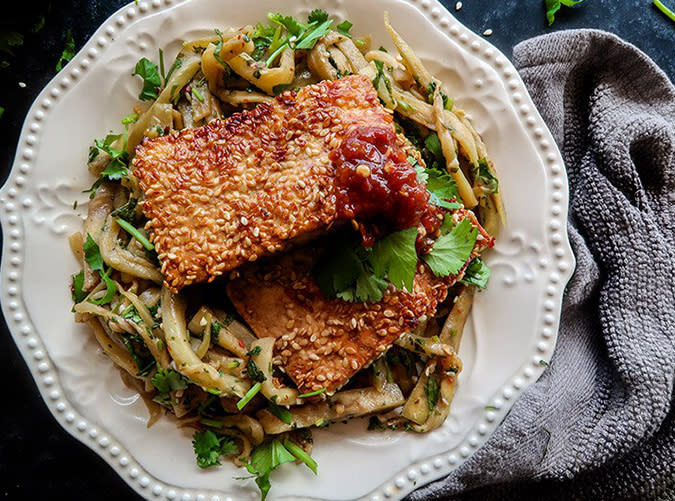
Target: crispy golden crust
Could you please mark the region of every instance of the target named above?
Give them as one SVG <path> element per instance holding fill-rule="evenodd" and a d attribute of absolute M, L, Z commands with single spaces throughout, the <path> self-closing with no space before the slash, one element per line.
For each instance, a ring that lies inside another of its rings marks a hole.
<path fill-rule="evenodd" d="M 325 299 L 311 275 L 311 271 L 317 252 L 313 250 L 301 250 L 242 271 L 242 275 L 228 284 L 227 293 L 238 312 L 259 337 L 276 337 L 275 358 L 297 386 L 301 393 L 327 388 L 330 393 L 344 385 L 356 372 L 373 361 L 404 333 L 413 331 L 423 315 L 433 315 L 439 303 L 445 299 L 448 289 L 464 271 L 457 275 L 442 278 L 434 277 L 426 265 L 419 264 L 412 292 L 397 290 L 391 285 L 379 303 L 352 303 L 337 299 Z M 479 236 L 472 255 L 465 265 L 485 248 L 492 245 L 492 240 L 479 225 L 470 211 L 459 210 L 453 216 L 459 220 L 468 217 L 479 230 Z"/>
<path fill-rule="evenodd" d="M 291 240 L 325 230 L 336 219 L 333 170 L 328 153 L 340 144 L 342 138 L 352 127 L 364 125 L 393 127 L 392 117 L 380 104 L 373 86 L 364 76 L 349 76 L 336 81 L 327 81 L 280 95 L 272 105 L 262 104 L 250 111 L 235 114 L 227 119 L 214 121 L 205 126 L 145 141 L 138 147 L 133 163 L 144 194 L 143 210 L 149 221 L 146 226 L 157 251 L 167 286 L 175 292 L 187 285 L 214 278 L 244 263 L 286 248 Z"/>
<path fill-rule="evenodd" d="M 259 337 L 269 336 L 277 338 L 275 345 L 275 356 L 285 371 L 296 384 L 301 393 L 326 388 L 331 393 L 347 382 L 356 372 L 379 356 L 403 333 L 413 330 L 422 315 L 433 313 L 439 301 L 444 300 L 448 288 L 444 280 L 434 278 L 425 266 L 421 266 L 415 278 L 413 293 L 396 290 L 391 286 L 379 303 L 352 303 L 336 299 L 324 299 L 310 272 L 313 260 L 310 253 L 299 251 L 258 267 L 227 284 L 228 295 L 239 313 Z"/>

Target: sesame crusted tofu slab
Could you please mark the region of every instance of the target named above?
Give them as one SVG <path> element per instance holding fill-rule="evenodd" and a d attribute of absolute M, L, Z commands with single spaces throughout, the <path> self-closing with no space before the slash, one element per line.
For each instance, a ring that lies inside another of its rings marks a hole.
<path fill-rule="evenodd" d="M 167 287 L 176 292 L 188 284 L 211 280 L 243 264 L 287 248 L 292 241 L 311 237 L 328 229 L 337 219 L 333 179 L 334 172 L 329 155 L 353 127 L 372 126 L 394 129 L 392 115 L 382 107 L 372 83 L 363 76 L 349 76 L 335 81 L 326 81 L 278 96 L 273 104 L 261 104 L 251 110 L 235 114 L 224 120 L 215 120 L 202 127 L 184 130 L 153 139 L 146 139 L 137 149 L 133 163 L 136 176 L 144 193 L 143 210 L 149 220 L 146 227 L 156 248 Z"/>
<path fill-rule="evenodd" d="M 258 337 L 276 337 L 274 354 L 276 361 L 302 393 L 326 389 L 329 395 L 349 381 L 352 376 L 378 358 L 403 334 L 414 330 L 423 316 L 433 316 L 438 305 L 446 298 L 448 290 L 462 275 L 469 262 L 487 247 L 492 246 L 492 240 L 478 223 L 471 212 L 460 209 L 452 217 L 467 217 L 480 233 L 471 256 L 457 275 L 444 277 L 435 277 L 428 267 L 420 262 L 416 272 L 412 291 L 398 290 L 391 285 L 384 293 L 382 300 L 376 303 L 348 302 L 341 299 L 328 299 L 323 296 L 312 274 L 312 269 L 317 260 L 317 249 L 302 249 L 241 270 L 241 276 L 227 283 L 227 293 L 237 311 Z"/>

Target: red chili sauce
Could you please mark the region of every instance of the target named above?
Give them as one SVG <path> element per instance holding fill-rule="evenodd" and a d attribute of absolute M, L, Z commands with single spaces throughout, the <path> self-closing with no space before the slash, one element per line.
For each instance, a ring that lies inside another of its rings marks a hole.
<path fill-rule="evenodd" d="M 331 152 L 330 157 L 336 169 L 336 204 L 339 217 L 355 220 L 359 225 L 365 246 L 372 246 L 377 239 L 390 231 L 396 231 L 419 226 L 417 245 L 419 252 L 425 247 L 425 236 L 433 234 L 440 228 L 441 220 L 438 216 L 441 212 L 438 207 L 429 204 L 429 194 L 425 186 L 419 182 L 416 171 L 407 160 L 406 153 L 397 142 L 396 134 L 389 128 L 363 126 L 354 129 L 344 138 L 339 148 Z"/>

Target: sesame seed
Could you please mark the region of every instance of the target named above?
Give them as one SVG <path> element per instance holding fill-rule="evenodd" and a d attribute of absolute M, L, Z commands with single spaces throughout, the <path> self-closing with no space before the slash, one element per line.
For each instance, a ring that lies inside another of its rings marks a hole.
<path fill-rule="evenodd" d="M 463 5 L 461 1 L 458 1 L 455 6 L 455 10 L 457 11 L 461 10 Z"/>
<path fill-rule="evenodd" d="M 493 30 L 491 29 L 486 29 L 483 33 L 483 35 L 487 37 L 487 36 L 491 36 L 493 34 Z"/>

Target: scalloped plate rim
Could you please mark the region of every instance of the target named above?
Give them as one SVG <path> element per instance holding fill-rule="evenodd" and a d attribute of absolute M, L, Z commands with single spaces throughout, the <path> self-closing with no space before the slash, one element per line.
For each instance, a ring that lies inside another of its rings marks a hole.
<path fill-rule="evenodd" d="M 54 418 L 66 432 L 100 456 L 137 494 L 148 499 L 168 498 L 173 499 L 178 497 L 177 491 L 196 495 L 205 494 L 216 498 L 224 492 L 207 491 L 170 485 L 156 479 L 131 457 L 127 465 L 121 465 L 119 458 L 125 456 L 124 446 L 105 446 L 95 443 L 95 437 L 83 432 L 89 428 L 87 422 L 73 410 L 65 415 L 56 402 L 63 392 L 58 377 L 48 384 L 40 380 L 39 362 L 44 358 L 44 354 L 38 359 L 24 341 L 24 337 L 31 333 L 20 333 L 19 321 L 11 321 L 12 312 L 8 306 L 8 298 L 12 296 L 4 286 L 0 295 L 3 315 L 9 331 L 28 367 L 41 396 Z M 56 85 L 60 75 L 79 63 L 86 57 L 85 53 L 94 45 L 97 38 L 103 35 L 106 28 L 114 23 L 115 19 L 132 9 L 145 9 L 132 22 L 140 22 L 145 16 L 158 15 L 180 4 L 195 0 L 142 0 L 138 4 L 130 3 L 117 10 L 104 21 L 67 65 L 49 81 L 35 99 L 29 110 L 23 123 L 10 173 L 0 191 L 0 221 L 4 235 L 0 268 L 3 285 L 7 283 L 11 238 L 9 238 L 11 225 L 8 205 L 15 204 L 16 195 L 9 195 L 13 185 L 19 177 L 20 150 L 29 132 L 29 119 L 40 108 L 40 104 L 48 95 L 49 89 Z M 561 218 L 566 230 L 569 195 L 565 165 L 556 143 L 534 104 L 520 76 L 506 56 L 497 48 L 462 24 L 446 7 L 436 0 L 403 0 L 420 11 L 428 22 L 437 25 L 446 36 L 456 38 L 465 34 L 472 43 L 478 43 L 482 50 L 490 47 L 498 57 L 504 58 L 503 66 L 511 70 L 511 78 L 517 82 L 517 90 L 523 93 L 525 104 L 529 105 L 537 126 L 543 128 L 543 134 L 562 169 L 562 183 L 559 189 L 563 193 Z M 440 454 L 414 463 L 390 477 L 389 481 L 362 497 L 380 500 L 380 495 L 386 498 L 399 499 L 422 486 L 446 476 L 472 455 L 490 436 L 522 392 L 537 381 L 546 367 L 533 367 L 534 375 L 519 391 L 494 417 L 496 423 L 483 439 L 481 444 L 465 453 L 450 466 L 446 460 L 444 466 L 431 468 L 429 464 L 447 453 Z M 575 258 L 570 245 L 567 231 L 563 231 L 560 245 L 570 265 L 566 271 L 560 271 L 560 282 L 563 287 L 571 277 L 575 268 Z M 555 327 L 547 353 L 553 353 L 557 339 L 562 299 L 562 294 L 558 294 L 554 302 Z M 416 467 L 424 478 L 407 481 L 404 477 L 405 470 L 410 471 L 410 467 Z M 501 82 L 506 86 L 506 79 L 493 63 L 480 59 L 496 71 Z M 155 486 L 163 486 L 156 494 L 150 487 L 150 481 L 143 485 L 143 478 L 153 479 Z M 454 22 L 458 30 L 454 35 L 448 34 L 450 22 Z M 23 303 L 21 292 L 19 312 L 29 317 Z M 440 27 L 439 20 L 444 16 L 449 20 L 445 27 Z M 303 497 L 288 496 L 283 499 L 319 499 Z M 32 321 L 28 318 L 29 331 L 33 330 Z M 520 124 L 524 127 L 522 115 L 518 114 Z M 132 469 L 140 470 L 134 475 L 129 474 Z M 436 9 L 440 12 L 436 15 L 428 13 Z M 118 34 L 128 27 L 127 22 Z M 119 452 L 111 453 L 116 447 Z M 68 420 L 68 414 L 75 416 Z M 115 436 L 106 430 L 107 435 Z"/>

